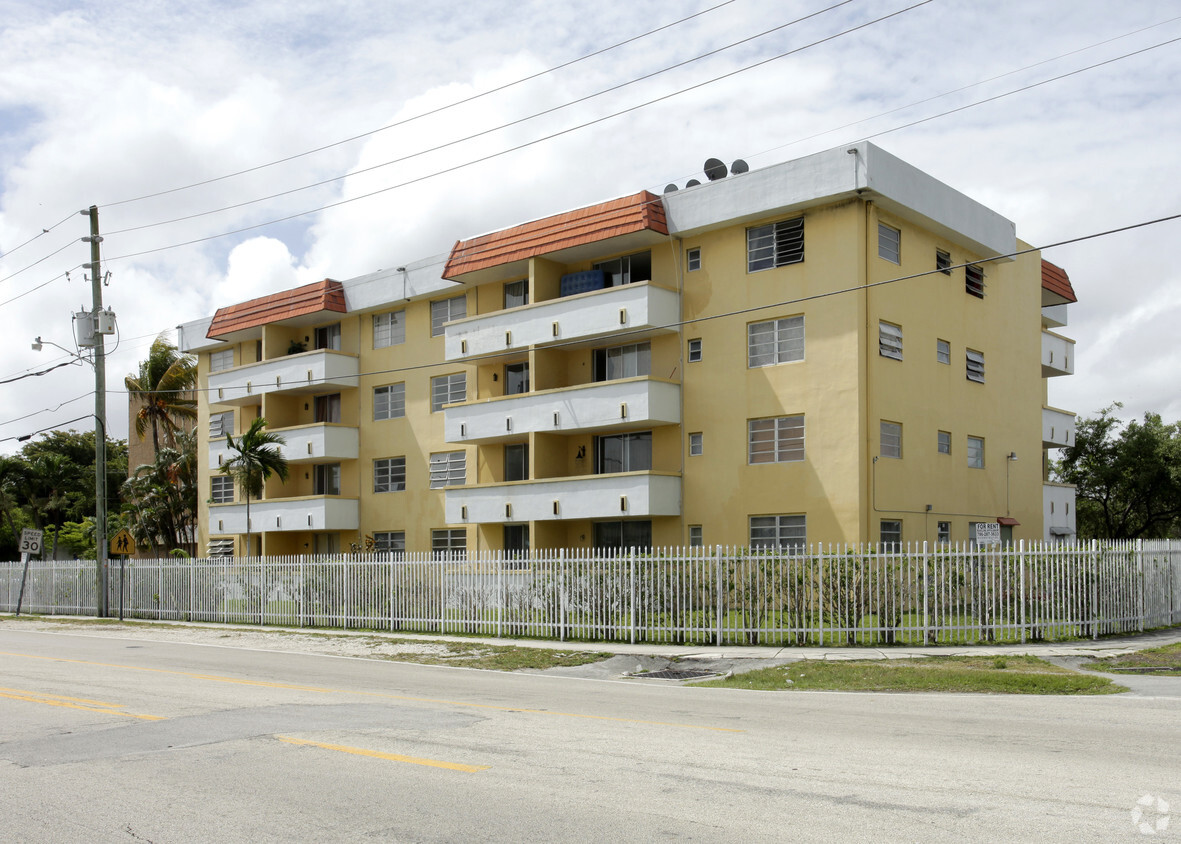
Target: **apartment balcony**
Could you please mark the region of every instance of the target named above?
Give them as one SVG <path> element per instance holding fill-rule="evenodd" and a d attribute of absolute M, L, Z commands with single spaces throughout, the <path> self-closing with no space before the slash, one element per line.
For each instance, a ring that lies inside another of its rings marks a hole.
<path fill-rule="evenodd" d="M 209 404 L 245 406 L 259 404 L 265 393 L 316 393 L 357 387 L 360 361 L 357 356 L 330 350 L 315 350 L 215 372 L 208 376 Z"/>
<path fill-rule="evenodd" d="M 1043 306 L 1041 310 L 1042 316 L 1042 322 L 1044 327 L 1052 328 L 1065 327 L 1068 323 L 1067 304 L 1059 304 L 1057 305 L 1049 305 Z"/>
<path fill-rule="evenodd" d="M 1066 375 L 1072 375 L 1074 371 L 1074 363 L 1075 341 L 1049 331 L 1042 330 L 1042 357 L 1041 361 L 1042 377 L 1050 377 Z"/>
<path fill-rule="evenodd" d="M 279 446 L 280 451 L 290 464 L 333 462 L 357 459 L 359 452 L 359 431 L 357 427 L 334 424 L 318 423 L 284 428 L 268 428 L 268 432 L 278 434 L 284 438 L 285 444 Z M 223 437 L 209 442 L 209 469 L 217 469 L 233 456 Z"/>
<path fill-rule="evenodd" d="M 308 496 L 303 497 L 250 501 L 250 519 L 253 533 L 309 531 L 356 531 L 359 527 L 359 507 L 357 499 L 332 496 Z M 245 503 L 210 505 L 208 529 L 211 535 L 242 534 L 247 533 Z"/>
<path fill-rule="evenodd" d="M 482 485 L 447 489 L 445 496 L 445 515 L 447 524 L 492 523 L 671 516 L 679 515 L 681 510 L 681 480 L 680 476 L 645 472 L 560 478 Z"/>
<path fill-rule="evenodd" d="M 672 382 L 643 377 L 599 382 L 578 386 L 501 397 L 451 406 L 444 409 L 445 440 L 455 443 L 484 443 L 503 439 L 507 436 L 538 432 L 567 433 L 636 426 L 676 424 L 680 423 L 680 386 Z"/>
<path fill-rule="evenodd" d="M 1043 510 L 1044 540 L 1072 542 L 1076 540 L 1076 490 L 1073 485 L 1053 483 L 1044 483 L 1043 488 Z"/>
<path fill-rule="evenodd" d="M 1074 413 L 1049 407 L 1043 407 L 1042 430 L 1042 448 L 1058 448 L 1074 444 L 1076 417 Z"/>
<path fill-rule="evenodd" d="M 651 334 L 676 331 L 679 314 L 679 293 L 645 282 L 631 284 L 543 301 L 530 305 L 467 318 L 448 323 L 445 329 L 445 356 L 448 361 L 465 360 L 485 354 L 525 349 L 531 346 L 594 340 L 627 332 L 629 342 Z"/>

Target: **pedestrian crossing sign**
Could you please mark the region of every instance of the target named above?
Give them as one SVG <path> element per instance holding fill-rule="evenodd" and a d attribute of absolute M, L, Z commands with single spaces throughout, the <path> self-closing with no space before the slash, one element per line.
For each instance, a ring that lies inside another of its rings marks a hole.
<path fill-rule="evenodd" d="M 112 537 L 110 541 L 110 553 L 116 555 L 130 555 L 134 553 L 136 549 L 136 544 L 134 539 L 127 529 L 122 529 Z"/>

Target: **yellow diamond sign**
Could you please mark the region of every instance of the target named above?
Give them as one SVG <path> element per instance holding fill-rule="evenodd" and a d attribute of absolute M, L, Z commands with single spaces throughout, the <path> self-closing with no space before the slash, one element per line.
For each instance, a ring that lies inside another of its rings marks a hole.
<path fill-rule="evenodd" d="M 136 544 L 134 539 L 127 529 L 122 529 L 112 537 L 110 541 L 110 553 L 116 555 L 130 555 L 134 553 L 136 549 Z"/>

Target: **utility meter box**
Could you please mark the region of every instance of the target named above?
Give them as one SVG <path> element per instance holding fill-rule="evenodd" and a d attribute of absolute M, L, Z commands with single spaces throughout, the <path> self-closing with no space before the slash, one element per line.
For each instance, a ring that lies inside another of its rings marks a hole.
<path fill-rule="evenodd" d="M 109 308 L 96 312 L 94 319 L 94 334 L 111 335 L 115 333 L 115 325 L 116 321 L 114 312 Z"/>

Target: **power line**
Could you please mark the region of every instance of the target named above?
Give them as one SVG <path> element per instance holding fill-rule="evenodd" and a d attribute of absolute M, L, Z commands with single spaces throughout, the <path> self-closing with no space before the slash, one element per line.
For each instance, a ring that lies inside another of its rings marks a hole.
<path fill-rule="evenodd" d="M 49 228 L 43 228 L 41 232 L 14 247 L 6 252 L 0 254 L 0 259 L 5 258 L 38 239 L 51 232 L 74 217 L 74 213 L 71 213 L 60 221 Z"/>
<path fill-rule="evenodd" d="M 464 143 L 591 100 L 713 56 L 846 5 L 855 0 L 841 0 L 836 4 L 724 46 L 601 90 L 499 125 L 368 167 L 337 176 L 265 196 L 171 219 L 110 231 L 108 236 L 133 232 L 194 219 L 244 207 L 342 181 Z"/>
<path fill-rule="evenodd" d="M 305 151 L 221 176 L 200 181 L 190 184 L 116 202 L 106 203 L 106 208 L 158 197 L 214 183 L 254 172 L 304 157 L 371 136 L 480 99 L 566 68 L 702 16 L 735 2 L 736 0 L 725 1 L 680 19 L 568 61 L 479 93 L 360 134 Z"/>
<path fill-rule="evenodd" d="M 497 158 L 626 114 L 751 70 L 863 29 L 928 4 L 935 0 L 920 0 L 920 2 L 802 46 L 753 63 L 744 67 L 589 121 L 471 160 L 364 194 L 263 222 L 182 242 L 107 258 L 107 262 L 127 259 L 197 244 L 274 225 L 378 195 Z"/>
<path fill-rule="evenodd" d="M 1158 224 L 1181 220 L 1181 212 L 1131 224 L 985 257 L 954 265 L 809 295 L 695 318 L 674 321 L 644 328 L 617 331 L 612 335 L 613 339 L 651 332 L 655 328 L 672 329 L 814 301 L 932 276 L 944 274 L 944 269 L 956 269 L 1013 258 L 1122 233 Z M 446 366 L 467 365 L 500 359 L 510 355 L 519 354 L 519 350 L 513 350 L 476 355 L 459 360 L 444 360 L 357 373 L 358 378 L 426 370 Z M 545 349 L 558 349 L 568 346 L 580 346 L 585 344 L 585 337 L 571 340 L 545 344 Z M 212 392 L 214 388 L 195 388 L 173 391 L 177 393 L 194 392 Z M 245 388 L 244 384 L 223 385 L 216 389 Z M 131 394 L 125 390 L 107 390 L 112 393 Z"/>

